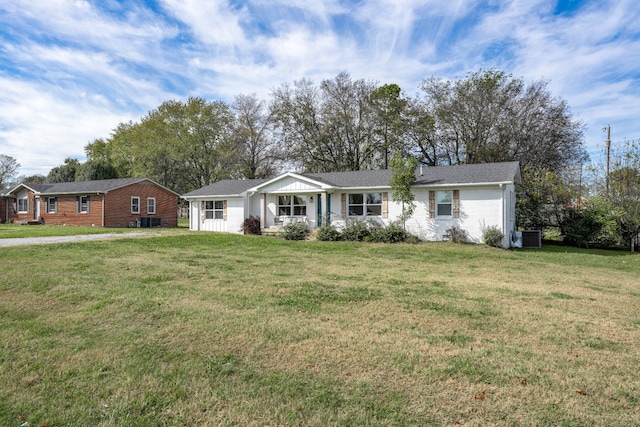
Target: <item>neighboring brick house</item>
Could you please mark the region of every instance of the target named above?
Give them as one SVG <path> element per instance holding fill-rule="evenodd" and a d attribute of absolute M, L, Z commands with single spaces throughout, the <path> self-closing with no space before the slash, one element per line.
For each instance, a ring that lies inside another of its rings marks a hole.
<path fill-rule="evenodd" d="M 6 219 L 15 223 L 28 223 L 37 222 L 54 225 L 74 225 L 107 227 L 160 226 L 177 227 L 179 195 L 171 190 L 158 184 L 147 178 L 125 178 L 116 179 L 46 184 L 20 184 L 3 195 L 6 206 Z"/>
<path fill-rule="evenodd" d="M 6 193 L 10 190 L 7 188 L 0 188 L 0 223 L 5 223 L 7 220 L 9 213 L 9 205 L 10 205 L 7 198 L 5 198 L 5 193 Z"/>

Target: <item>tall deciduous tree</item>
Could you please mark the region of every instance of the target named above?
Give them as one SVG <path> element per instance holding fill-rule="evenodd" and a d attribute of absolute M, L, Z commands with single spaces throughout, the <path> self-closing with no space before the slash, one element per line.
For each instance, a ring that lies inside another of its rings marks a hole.
<path fill-rule="evenodd" d="M 293 86 L 284 85 L 273 92 L 272 109 L 281 141 L 287 149 L 287 157 L 304 171 L 313 172 L 347 171 L 373 168 L 379 151 L 374 132 L 375 116 L 370 105 L 370 94 L 377 88 L 373 83 L 362 80 L 353 81 L 347 72 L 342 72 L 333 79 L 324 81 L 318 86 L 306 79 L 295 82 Z"/>
<path fill-rule="evenodd" d="M 403 140 L 403 136 L 406 131 L 408 123 L 405 119 L 404 114 L 408 104 L 408 100 L 402 97 L 401 87 L 396 84 L 385 84 L 374 90 L 370 95 L 370 101 L 373 111 L 375 120 L 374 125 L 374 133 L 379 140 L 379 151 L 382 157 L 381 166 L 386 170 L 389 166 L 389 154 L 397 150 L 406 151 Z"/>
<path fill-rule="evenodd" d="M 424 81 L 422 85 L 426 110 L 434 120 L 434 137 L 423 150 L 433 153 L 437 158 L 429 160 L 437 164 L 478 163 L 519 160 L 522 165 L 544 170 L 559 171 L 569 162 L 578 161 L 583 154 L 583 124 L 573 119 L 567 103 L 561 99 L 553 97 L 548 88 L 547 82 L 539 81 L 526 84 L 524 80 L 496 70 L 482 70 L 468 75 L 466 79 L 453 81 L 431 78 Z M 436 148 L 429 146 L 433 142 Z"/>
<path fill-rule="evenodd" d="M 64 164 L 53 168 L 49 173 L 46 179 L 46 183 L 53 183 L 72 182 L 76 181 L 76 175 L 81 166 L 81 164 L 78 159 L 67 158 L 64 160 Z"/>
<path fill-rule="evenodd" d="M 10 184 L 12 179 L 16 176 L 17 171 L 20 166 L 16 159 L 8 155 L 0 154 L 0 189 L 2 189 L 6 186 Z"/>
<path fill-rule="evenodd" d="M 281 157 L 277 152 L 277 146 L 273 137 L 273 130 L 272 113 L 266 109 L 264 101 L 259 100 L 253 93 L 252 95 L 237 95 L 231 107 L 235 114 L 236 125 L 234 135 L 239 149 L 239 172 L 243 178 L 251 179 L 271 177 L 277 173 Z"/>
<path fill-rule="evenodd" d="M 77 181 L 112 179 L 119 177 L 118 172 L 112 163 L 109 154 L 107 142 L 102 139 L 96 139 L 85 147 L 85 152 L 87 159 L 79 168 L 76 175 Z"/>
<path fill-rule="evenodd" d="M 606 195 L 612 205 L 619 209 L 618 224 L 620 237 L 623 243 L 627 245 L 633 252 L 638 242 L 638 237 L 640 234 L 640 144 L 636 141 L 628 141 L 621 156 L 613 161 L 613 169 L 608 177 L 609 187 Z"/>
<path fill-rule="evenodd" d="M 121 123 L 108 142 L 108 151 L 110 160 L 120 176 L 146 176 L 178 192 L 187 192 L 224 178 L 229 178 L 238 175 L 238 152 L 237 145 L 233 138 L 234 117 L 228 105 L 220 101 L 208 102 L 202 98 L 192 97 L 186 103 L 178 101 L 167 101 L 141 119 L 140 123 Z"/>

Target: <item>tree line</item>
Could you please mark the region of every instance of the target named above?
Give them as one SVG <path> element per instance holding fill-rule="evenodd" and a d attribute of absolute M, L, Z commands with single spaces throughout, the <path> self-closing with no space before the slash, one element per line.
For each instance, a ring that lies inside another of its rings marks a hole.
<path fill-rule="evenodd" d="M 92 141 L 85 146 L 86 162 L 66 158 L 64 164 L 52 169 L 44 181 L 55 182 L 145 176 L 179 193 L 184 193 L 222 179 L 247 179 L 272 177 L 285 170 L 304 172 L 323 172 L 389 168 L 395 153 L 428 166 L 509 161 L 520 161 L 525 184 L 519 189 L 518 220 L 521 227 L 540 229 L 550 225 L 561 228 L 563 236 L 574 230 L 566 223 L 577 215 L 571 208 L 579 206 L 581 212 L 592 205 L 581 201 L 599 193 L 613 204 L 619 180 L 633 181 L 633 173 L 626 170 L 637 171 L 639 166 L 628 160 L 629 166 L 619 166 L 610 174 L 611 186 L 605 194 L 599 190 L 599 175 L 593 172 L 588 187 L 585 171 L 589 165 L 584 146 L 584 124 L 573 117 L 566 101 L 552 95 L 546 80 L 528 81 L 492 68 L 470 73 L 465 78 L 453 80 L 431 77 L 423 80 L 416 95 L 408 96 L 397 84 L 383 84 L 363 79 L 354 79 L 346 72 L 319 82 L 303 79 L 273 89 L 268 100 L 263 100 L 254 95 L 238 95 L 229 103 L 192 97 L 184 101 L 166 101 L 137 121 L 118 124 L 109 137 Z M 593 244 L 593 238 L 587 238 L 573 242 L 580 244 Z"/>

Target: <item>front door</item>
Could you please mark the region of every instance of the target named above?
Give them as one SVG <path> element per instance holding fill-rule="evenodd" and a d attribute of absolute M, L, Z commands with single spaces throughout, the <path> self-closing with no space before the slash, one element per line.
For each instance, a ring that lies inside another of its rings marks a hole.
<path fill-rule="evenodd" d="M 40 216 L 40 197 L 35 197 L 34 200 L 34 220 L 39 220 Z"/>
<path fill-rule="evenodd" d="M 317 217 L 317 225 L 318 227 L 322 226 L 323 222 L 322 194 L 318 194 L 317 197 L 318 204 Z M 331 219 L 330 217 L 331 207 L 331 194 L 327 194 L 327 215 L 326 222 L 329 223 Z"/>

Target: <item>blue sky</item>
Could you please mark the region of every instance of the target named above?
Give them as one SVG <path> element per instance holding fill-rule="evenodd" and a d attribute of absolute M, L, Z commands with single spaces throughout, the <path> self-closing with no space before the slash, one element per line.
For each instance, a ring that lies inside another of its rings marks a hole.
<path fill-rule="evenodd" d="M 319 1 L 297 0 L 149 0 L 13 0 L 0 2 L 0 153 L 17 158 L 22 175 L 45 174 L 69 157 L 84 159 L 84 146 L 96 138 L 107 138 L 119 122 L 136 121 L 167 99 L 186 100 L 190 95 L 231 102 L 235 95 L 254 93 L 267 100 L 272 89 L 305 77 L 317 82 L 334 77 L 341 71 L 348 71 L 352 78 L 399 84 L 407 95 L 415 95 L 423 79 L 433 76 L 456 80 L 482 68 L 497 68 L 529 81 L 546 79 L 553 94 L 567 101 L 575 117 L 586 124 L 585 142 L 593 161 L 601 161 L 606 134 L 601 129 L 610 123 L 614 145 L 640 138 L 640 9 L 633 0 L 429 0 Z"/>

